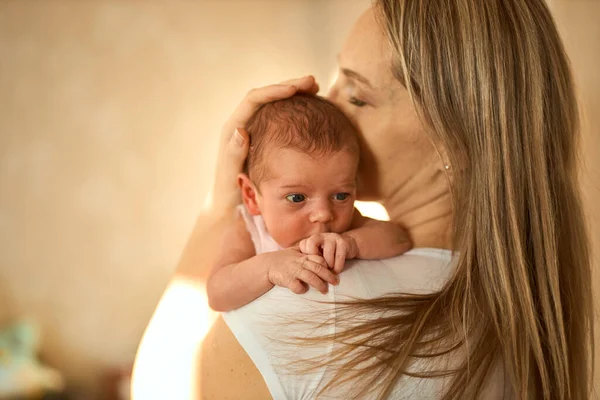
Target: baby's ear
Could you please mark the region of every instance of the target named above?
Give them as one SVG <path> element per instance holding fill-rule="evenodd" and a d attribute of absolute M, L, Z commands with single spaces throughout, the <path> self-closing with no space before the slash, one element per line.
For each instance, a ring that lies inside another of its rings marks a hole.
<path fill-rule="evenodd" d="M 260 215 L 261 213 L 258 202 L 258 198 L 259 194 L 255 186 L 248 176 L 243 173 L 238 174 L 237 182 L 239 187 L 242 195 L 243 202 L 246 207 L 248 211 L 251 215 Z"/>

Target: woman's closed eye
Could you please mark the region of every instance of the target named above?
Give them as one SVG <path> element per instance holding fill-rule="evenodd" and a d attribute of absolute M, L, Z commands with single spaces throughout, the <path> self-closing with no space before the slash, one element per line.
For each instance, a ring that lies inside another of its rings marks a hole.
<path fill-rule="evenodd" d="M 301 203 L 305 201 L 306 200 L 306 196 L 302 194 L 296 193 L 292 194 L 290 194 L 285 197 L 287 201 L 291 202 L 292 203 Z"/>
<path fill-rule="evenodd" d="M 368 103 L 353 96 L 350 96 L 348 100 L 349 103 L 357 107 L 363 107 L 367 105 Z"/>
<path fill-rule="evenodd" d="M 363 107 L 369 104 L 368 103 L 368 102 L 364 100 L 359 96 L 357 92 L 359 92 L 353 83 L 349 83 L 344 87 L 344 91 L 347 98 L 347 101 L 351 104 L 357 107 Z"/>

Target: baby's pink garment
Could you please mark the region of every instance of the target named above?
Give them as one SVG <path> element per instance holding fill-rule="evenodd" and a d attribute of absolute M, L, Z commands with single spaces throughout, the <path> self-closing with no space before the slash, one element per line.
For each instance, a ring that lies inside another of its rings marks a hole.
<path fill-rule="evenodd" d="M 254 245 L 256 253 L 257 254 L 282 250 L 282 247 L 277 244 L 267 231 L 263 218 L 260 215 L 256 216 L 251 215 L 243 204 L 237 206 L 237 210 L 245 222 L 246 228 L 250 235 Z"/>

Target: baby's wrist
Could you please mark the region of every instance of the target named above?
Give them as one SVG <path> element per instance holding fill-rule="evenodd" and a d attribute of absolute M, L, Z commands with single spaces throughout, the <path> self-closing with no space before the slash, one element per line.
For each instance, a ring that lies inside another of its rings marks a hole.
<path fill-rule="evenodd" d="M 266 252 L 255 257 L 261 257 L 260 264 L 264 270 L 263 275 L 268 285 L 272 286 L 270 287 L 276 286 L 273 276 L 273 264 L 271 260 L 271 256 L 274 252 Z"/>
<path fill-rule="evenodd" d="M 359 249 L 358 244 L 355 238 L 352 234 L 344 233 L 342 236 L 348 245 L 349 248 L 346 259 L 350 259 L 357 258 L 359 254 Z"/>

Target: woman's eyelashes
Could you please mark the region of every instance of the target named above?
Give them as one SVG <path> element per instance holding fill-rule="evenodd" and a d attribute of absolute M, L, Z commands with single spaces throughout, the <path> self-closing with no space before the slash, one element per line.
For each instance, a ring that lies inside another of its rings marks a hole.
<path fill-rule="evenodd" d="M 348 100 L 349 103 L 357 107 L 363 107 L 367 105 L 367 103 L 366 102 L 355 97 L 351 96 Z"/>
<path fill-rule="evenodd" d="M 368 105 L 368 103 L 357 96 L 355 87 L 353 85 L 349 85 L 345 87 L 345 92 L 349 103 L 357 107 L 363 107 L 367 105 Z"/>

